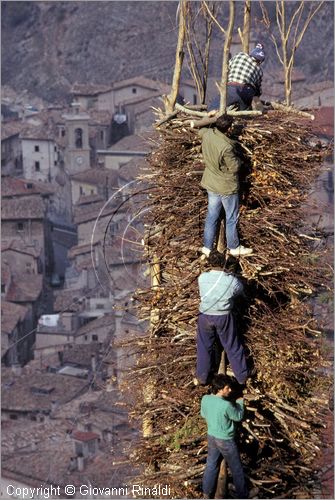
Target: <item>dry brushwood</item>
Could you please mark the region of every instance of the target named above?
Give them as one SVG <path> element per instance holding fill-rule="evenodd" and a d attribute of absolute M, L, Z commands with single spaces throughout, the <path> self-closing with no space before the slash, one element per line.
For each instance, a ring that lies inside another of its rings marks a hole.
<path fill-rule="evenodd" d="M 239 118 L 235 120 L 233 135 L 239 139 L 243 161 L 241 192 L 240 236 L 243 243 L 254 248 L 254 255 L 239 261 L 247 295 L 237 306 L 238 325 L 258 375 L 248 382 L 249 399 L 246 418 L 237 432 L 251 485 L 259 487 L 259 498 L 293 498 L 296 490 L 308 492 L 308 487 L 313 481 L 313 461 L 320 448 L 320 429 L 323 425 L 324 408 L 321 396 L 326 393 L 329 381 L 319 368 L 324 363 L 319 349 L 318 332 L 311 310 L 310 299 L 321 287 L 326 286 L 329 273 L 322 260 L 322 247 L 314 242 L 315 232 L 304 223 L 303 208 L 309 189 L 319 174 L 322 160 L 330 152 L 328 148 L 316 142 L 306 121 L 280 111 L 274 111 L 252 119 Z M 151 418 L 153 429 L 152 437 L 142 440 L 133 455 L 137 464 L 147 464 L 138 480 L 146 485 L 169 484 L 174 498 L 200 497 L 199 483 L 204 469 L 206 453 L 205 425 L 199 415 L 200 400 L 206 389 L 192 386 L 196 357 L 195 337 L 198 308 L 197 278 L 203 266 L 199 250 L 202 245 L 203 226 L 207 203 L 206 193 L 199 187 L 203 168 L 199 138 L 196 131 L 188 126 L 190 115 L 176 113 L 171 119 L 161 125 L 159 146 L 149 156 L 150 171 L 143 174 L 142 178 L 148 185 L 150 194 L 145 202 L 151 209 L 146 221 L 146 246 L 148 262 L 157 259 L 161 270 L 161 284 L 154 289 L 138 290 L 136 297 L 139 317 L 148 319 L 152 310 L 159 310 L 159 316 L 145 337 L 128 339 L 125 344 L 136 347 L 139 353 L 136 366 L 129 374 L 126 384 L 137 401 L 132 412 L 135 418 Z M 149 398 L 143 401 L 143 389 L 150 382 L 154 387 Z"/>

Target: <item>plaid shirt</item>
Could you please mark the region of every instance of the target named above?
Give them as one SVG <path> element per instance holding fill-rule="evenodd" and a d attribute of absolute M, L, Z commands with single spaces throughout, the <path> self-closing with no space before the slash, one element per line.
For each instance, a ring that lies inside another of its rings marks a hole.
<path fill-rule="evenodd" d="M 261 83 L 262 83 L 263 72 L 260 66 L 246 53 L 241 52 L 236 55 L 229 61 L 229 65 L 228 82 L 234 82 L 243 84 L 247 84 L 252 86 L 256 92 L 255 96 L 260 96 L 262 93 Z"/>

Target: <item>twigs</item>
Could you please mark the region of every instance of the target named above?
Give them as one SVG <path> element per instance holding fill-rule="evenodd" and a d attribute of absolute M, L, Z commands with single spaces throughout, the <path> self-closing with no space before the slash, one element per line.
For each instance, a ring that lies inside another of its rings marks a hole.
<path fill-rule="evenodd" d="M 304 203 L 311 185 L 319 174 L 321 161 L 329 151 L 311 146 L 311 132 L 298 115 L 292 122 L 289 115 L 278 110 L 249 120 L 237 119 L 235 131 L 242 145 L 241 198 L 240 231 L 242 242 L 254 248 L 254 256 L 239 260 L 247 297 L 238 306 L 237 323 L 257 370 L 257 377 L 247 385 L 249 395 L 247 417 L 239 433 L 245 462 L 252 463 L 250 480 L 260 487 L 260 498 L 278 497 L 305 484 L 311 476 L 310 466 L 320 445 L 318 429 L 321 424 L 329 380 L 319 372 L 322 357 L 318 348 L 317 329 L 306 297 L 317 290 L 331 272 L 319 258 L 318 241 L 304 237 L 310 232 L 302 225 Z M 157 474 L 140 479 L 147 485 L 165 481 L 171 485 L 173 497 L 199 497 L 195 482 L 185 483 L 176 478 L 200 478 L 203 468 L 205 448 L 205 426 L 199 415 L 199 403 L 205 389 L 191 386 L 196 356 L 195 343 L 198 302 L 197 277 L 204 267 L 198 250 L 202 246 L 203 226 L 206 213 L 206 194 L 199 185 L 200 176 L 192 174 L 203 169 L 200 152 L 200 142 L 197 131 L 180 125 L 192 115 L 180 112 L 160 128 L 160 145 L 150 156 L 151 171 L 144 179 L 151 185 L 150 203 L 153 207 L 146 220 L 148 227 L 159 226 L 159 231 L 146 241 L 148 254 L 156 256 L 161 266 L 162 280 L 159 290 L 141 289 L 134 297 L 139 303 L 140 317 L 147 317 L 151 309 L 159 308 L 160 322 L 150 343 L 150 352 L 145 337 L 132 340 L 140 352 L 135 369 L 129 375 L 127 383 L 132 395 L 136 399 L 133 416 L 139 418 L 145 413 L 153 416 L 154 434 L 150 441 L 139 443 L 135 455 L 138 464 L 157 462 Z M 153 373 L 159 390 L 151 403 L 142 403 L 139 389 Z"/>

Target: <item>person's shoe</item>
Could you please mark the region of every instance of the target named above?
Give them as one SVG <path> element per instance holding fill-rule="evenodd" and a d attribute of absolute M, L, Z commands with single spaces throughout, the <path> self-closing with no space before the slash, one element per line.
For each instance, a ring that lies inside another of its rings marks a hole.
<path fill-rule="evenodd" d="M 206 257 L 209 257 L 211 251 L 212 250 L 208 248 L 203 246 L 201 249 L 201 253 Z"/>
<path fill-rule="evenodd" d="M 208 384 L 209 383 L 205 383 L 201 381 L 196 377 L 194 377 L 193 380 L 193 384 L 196 386 L 207 386 Z"/>
<path fill-rule="evenodd" d="M 233 249 L 229 249 L 230 256 L 231 255 L 235 257 L 246 256 L 251 255 L 253 254 L 253 250 L 252 248 L 244 247 L 243 245 L 239 245 L 237 248 Z"/>

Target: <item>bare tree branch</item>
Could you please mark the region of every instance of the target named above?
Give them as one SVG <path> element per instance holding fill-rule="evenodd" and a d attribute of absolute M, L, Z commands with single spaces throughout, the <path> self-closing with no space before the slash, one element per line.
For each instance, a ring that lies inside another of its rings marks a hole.
<path fill-rule="evenodd" d="M 216 25 L 218 26 L 221 31 L 225 34 L 225 30 L 222 26 L 217 20 L 212 13 L 209 8 L 206 1 L 204 1 L 202 2 L 206 9 L 208 14 Z"/>

